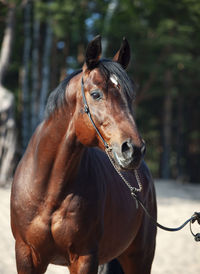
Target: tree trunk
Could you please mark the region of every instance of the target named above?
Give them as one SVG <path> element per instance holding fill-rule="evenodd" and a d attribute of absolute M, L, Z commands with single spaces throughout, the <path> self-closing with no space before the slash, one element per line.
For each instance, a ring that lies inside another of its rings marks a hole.
<path fill-rule="evenodd" d="M 16 136 L 15 123 L 13 115 L 14 102 L 14 98 L 13 94 L 8 91 L 3 85 L 4 80 L 9 64 L 11 54 L 12 44 L 14 36 L 15 14 L 16 9 L 14 4 L 9 7 L 7 19 L 6 26 L 2 43 L 1 51 L 0 56 L 0 103 L 1 101 L 0 108 L 0 186 L 8 184 L 11 180 L 13 174 L 14 164 L 14 157 L 16 149 Z"/>
<path fill-rule="evenodd" d="M 27 1 L 27 2 L 25 6 L 24 13 L 24 53 L 23 60 L 22 81 L 22 148 L 24 152 L 26 148 L 30 137 L 30 124 L 29 101 L 30 97 L 29 80 L 29 66 L 31 47 L 31 0 Z"/>
<path fill-rule="evenodd" d="M 33 33 L 33 39 L 32 58 L 32 74 L 31 72 L 32 80 L 32 84 L 31 103 L 31 133 L 32 135 L 39 121 L 38 120 L 39 102 L 38 97 L 39 99 L 39 49 L 40 29 L 40 23 L 39 21 L 36 17 L 34 11 Z"/>
<path fill-rule="evenodd" d="M 184 152 L 183 137 L 184 139 L 183 133 L 184 129 L 183 114 L 183 99 L 181 95 L 180 94 L 178 98 L 177 109 L 177 145 L 176 143 L 177 150 L 176 148 L 177 154 L 177 172 L 176 176 L 179 180 L 183 180 L 184 178 L 184 164 L 183 160 L 184 156 L 183 157 Z"/>
<path fill-rule="evenodd" d="M 1 48 L 0 61 L 0 85 L 3 85 L 3 81 L 8 68 L 9 63 L 11 54 L 11 50 L 13 41 L 14 33 L 15 15 L 16 11 L 16 7 L 14 5 L 9 8 L 8 13 L 7 19 L 6 26 L 3 39 Z"/>
<path fill-rule="evenodd" d="M 111 22 L 114 13 L 118 5 L 119 0 L 112 0 L 108 5 L 107 12 L 105 17 L 103 31 L 102 48 L 102 56 L 104 56 L 107 50 L 108 42 L 108 36 L 107 38 L 108 33 L 108 29 L 110 25 L 110 20 Z"/>
<path fill-rule="evenodd" d="M 163 141 L 162 139 L 163 150 L 161 158 L 161 177 L 167 180 L 170 176 L 170 159 L 171 141 L 171 137 L 172 109 L 172 96 L 171 92 L 172 86 L 172 78 L 171 71 L 167 70 L 165 74 L 165 80 L 164 78 L 165 84 L 165 94 L 163 108 Z"/>
<path fill-rule="evenodd" d="M 50 90 L 54 90 L 54 88 L 58 85 L 59 77 L 58 78 L 60 67 L 59 56 L 57 48 L 58 39 L 54 38 L 52 43 L 52 47 L 51 64 L 51 69 L 50 86 Z M 62 57 L 64 60 L 63 56 Z M 66 62 L 65 63 L 66 65 Z"/>
<path fill-rule="evenodd" d="M 40 94 L 39 114 L 39 121 L 43 121 L 42 120 L 44 116 L 44 113 L 49 86 L 50 78 L 50 58 L 52 43 L 52 30 L 50 24 L 47 24 L 46 30 L 46 34 L 44 48 L 43 62 L 42 75 L 42 84 Z"/>
<path fill-rule="evenodd" d="M 16 148 L 16 135 L 15 122 L 13 117 L 14 99 L 13 95 L 7 90 L 2 86 L 0 86 L 0 101 L 4 103 L 2 104 L 1 103 L 0 116 L 0 186 L 3 186 L 7 184 L 10 184 L 12 178 L 14 167 L 14 159 Z M 3 109 L 1 105 L 4 105 Z"/>

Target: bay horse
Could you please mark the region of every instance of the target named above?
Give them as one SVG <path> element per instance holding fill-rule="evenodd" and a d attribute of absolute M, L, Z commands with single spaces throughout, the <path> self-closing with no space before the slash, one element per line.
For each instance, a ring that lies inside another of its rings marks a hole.
<path fill-rule="evenodd" d="M 98 265 L 104 264 L 117 257 L 125 274 L 145 274 L 150 273 L 155 248 L 156 228 L 144 213 L 141 207 L 137 206 L 128 189 L 104 152 L 105 148 L 104 143 L 108 145 L 111 151 L 110 156 L 114 163 L 121 169 L 124 176 L 133 187 L 137 187 L 137 182 L 133 172 L 136 168 L 144 189 L 137 196 L 142 200 L 152 216 L 156 219 L 156 200 L 154 187 L 151 175 L 143 159 L 145 148 L 145 144 L 137 129 L 132 110 L 132 101 L 135 95 L 133 83 L 129 78 L 125 70 L 130 60 L 130 47 L 125 37 L 120 48 L 112 60 L 108 59 L 100 59 L 101 53 L 101 39 L 98 35 L 87 45 L 85 61 L 82 69 L 68 76 L 49 96 L 44 119 L 37 128 L 29 143 L 28 147 L 15 172 L 11 193 L 11 226 L 15 241 L 16 258 L 17 270 L 19 274 L 36 274 L 44 273 L 50 263 L 68 267 L 71 274 L 94 274 L 98 272 Z M 83 96 L 88 105 L 94 124 L 92 124 L 85 107 Z"/>

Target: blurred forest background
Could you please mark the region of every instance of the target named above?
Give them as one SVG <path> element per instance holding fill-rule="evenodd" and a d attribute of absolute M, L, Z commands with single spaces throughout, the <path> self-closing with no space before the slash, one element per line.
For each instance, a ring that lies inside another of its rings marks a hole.
<path fill-rule="evenodd" d="M 27 145 L 29 140 L 37 125 L 42 119 L 46 101 L 49 94 L 59 83 L 63 79 L 74 70 L 81 67 L 84 61 L 84 54 L 88 41 L 98 34 L 103 36 L 103 56 L 112 57 L 118 49 L 123 36 L 127 38 L 131 46 L 132 54 L 132 60 L 127 73 L 135 81 L 137 89 L 137 96 L 134 104 L 138 127 L 147 144 L 146 160 L 152 172 L 154 177 L 169 178 L 176 178 L 193 182 L 200 182 L 200 170 L 199 166 L 200 154 L 200 95 L 200 0 L 96 0 L 59 0 L 55 1 L 7 0 L 0 0 L 0 185 L 4 185 L 10 182 L 14 170 Z"/>

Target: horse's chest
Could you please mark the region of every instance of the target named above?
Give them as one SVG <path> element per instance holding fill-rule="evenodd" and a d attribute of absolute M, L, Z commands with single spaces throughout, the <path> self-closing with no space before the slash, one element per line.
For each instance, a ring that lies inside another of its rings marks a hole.
<path fill-rule="evenodd" d="M 134 239 L 136 235 L 141 224 L 141 214 L 139 210 L 137 210 L 134 201 L 129 197 L 129 193 L 124 192 L 116 196 L 119 198 L 111 199 L 107 202 L 106 207 L 104 218 L 104 233 L 102 238 L 100 242 L 99 251 L 99 257 L 100 263 L 104 263 L 112 258 L 119 256 L 131 243 Z"/>
<path fill-rule="evenodd" d="M 102 215 L 102 210 L 94 199 L 86 199 L 74 196 L 70 196 L 62 204 L 60 208 L 52 215 L 51 230 L 52 235 L 57 245 L 63 247 L 67 250 L 71 248 L 77 249 L 78 246 L 85 246 L 88 241 L 91 241 L 91 234 L 95 232 L 97 238 L 101 234 L 101 230 L 102 226 L 100 224 L 102 220 L 99 215 Z"/>

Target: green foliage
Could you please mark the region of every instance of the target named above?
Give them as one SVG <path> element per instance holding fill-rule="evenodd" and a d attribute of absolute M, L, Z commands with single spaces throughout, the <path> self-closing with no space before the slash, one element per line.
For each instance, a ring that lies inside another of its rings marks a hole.
<path fill-rule="evenodd" d="M 160 157 L 162 153 L 162 144 L 161 137 L 163 122 L 163 111 L 162 107 L 164 102 L 165 89 L 164 78 L 165 72 L 169 69 L 172 74 L 172 85 L 169 91 L 172 97 L 173 105 L 172 121 L 176 120 L 177 115 L 179 115 L 176 103 L 180 96 L 188 96 L 190 100 L 185 99 L 182 103 L 183 119 L 187 120 L 184 124 L 181 130 L 183 132 L 188 130 L 189 121 L 185 118 L 184 109 L 190 109 L 192 98 L 196 98 L 200 84 L 198 80 L 200 71 L 199 61 L 200 19 L 200 2 L 197 0 L 164 1 L 160 0 L 156 1 L 149 0 L 125 1 L 121 0 L 118 9 L 112 19 L 108 34 L 109 40 L 108 55 L 112 56 L 113 46 L 119 44 L 119 37 L 126 36 L 131 43 L 133 55 L 133 61 L 129 70 L 130 74 L 134 75 L 138 88 L 138 96 L 141 102 L 137 109 L 137 118 L 139 127 L 142 131 L 144 138 L 149 140 L 148 147 L 147 160 L 155 175 L 159 176 L 159 169 Z M 178 155 L 179 145 L 176 141 L 179 129 L 173 129 L 173 124 L 171 125 L 172 135 L 172 147 L 170 165 L 176 165 L 176 157 L 173 155 Z M 194 123 L 192 132 L 199 131 L 199 123 Z M 188 160 L 185 160 L 183 169 L 187 169 Z M 144 91 L 145 85 L 148 85 L 148 89 Z M 187 143 L 187 138 L 182 141 Z M 187 157 L 186 154 L 182 157 Z"/>
<path fill-rule="evenodd" d="M 110 1 L 106 0 L 76 0 L 43 1 L 39 0 L 33 2 L 33 14 L 44 25 L 50 22 L 54 33 L 54 42 L 65 41 L 65 48 L 59 51 L 55 50 L 56 54 L 55 58 L 60 66 L 63 58 L 70 57 L 73 62 L 73 68 L 80 66 L 81 61 L 76 61 L 79 55 L 83 54 L 89 38 L 100 33 L 108 42 L 106 57 L 112 57 L 119 47 L 122 37 L 126 36 L 131 46 L 132 59 L 128 72 L 135 81 L 137 88 L 136 110 L 138 126 L 147 144 L 147 154 L 146 159 L 155 176 L 160 176 L 160 160 L 163 148 L 162 138 L 163 124 L 163 106 L 166 92 L 170 94 L 172 101 L 172 141 L 170 164 L 174 173 L 176 169 L 177 159 L 180 158 L 181 167 L 190 177 L 192 170 L 188 170 L 189 163 L 198 149 L 196 143 L 199 136 L 199 111 L 200 107 L 198 104 L 200 84 L 199 80 L 200 70 L 200 56 L 199 52 L 200 36 L 200 0 L 192 0 L 167 1 L 159 0 L 119 0 L 118 5 L 109 23 L 106 25 L 106 17 Z M 18 72 L 21 64 L 23 45 L 23 14 L 21 9 L 17 14 L 16 35 L 13 54 L 13 63 L 10 69 L 10 75 L 14 76 L 13 84 L 18 82 Z M 166 90 L 166 83 L 165 74 L 169 69 L 172 79 L 170 88 Z M 0 5 L 4 20 L 6 19 L 6 7 Z M 0 40 L 3 36 L 4 24 L 0 26 Z M 183 145 L 180 147 L 178 136 L 181 136 Z M 181 155 L 177 154 L 180 149 Z"/>

